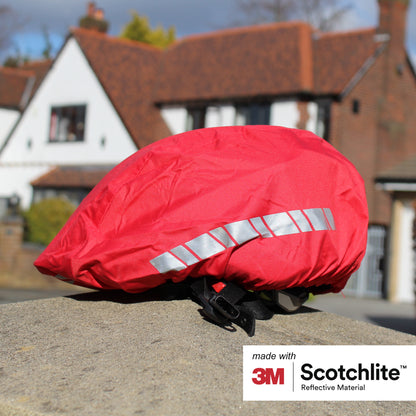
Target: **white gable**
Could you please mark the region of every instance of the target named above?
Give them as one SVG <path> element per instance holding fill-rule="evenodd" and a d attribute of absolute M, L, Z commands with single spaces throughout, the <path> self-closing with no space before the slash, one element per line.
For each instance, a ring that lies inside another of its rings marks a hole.
<path fill-rule="evenodd" d="M 137 150 L 135 145 L 74 38 L 70 38 L 24 113 L 12 136 L 0 156 L 0 195 L 8 195 L 16 191 L 22 198 L 26 207 L 31 201 L 31 189 L 28 183 L 36 178 L 39 174 L 45 172 L 52 166 L 63 164 L 88 165 L 109 165 L 118 163 Z M 85 128 L 83 141 L 50 141 L 51 111 L 52 107 L 73 106 L 85 106 Z"/>

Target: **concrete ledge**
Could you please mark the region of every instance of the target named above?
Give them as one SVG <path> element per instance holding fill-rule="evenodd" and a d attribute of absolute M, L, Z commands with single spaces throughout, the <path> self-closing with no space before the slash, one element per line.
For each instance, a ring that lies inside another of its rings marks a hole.
<path fill-rule="evenodd" d="M 198 312 L 198 306 L 190 300 L 166 300 L 111 292 L 107 293 L 89 293 L 74 296 L 0 305 L 0 415 L 34 415 L 103 415 L 107 416 L 130 415 L 331 415 L 416 415 L 416 402 L 242 402 L 242 346 L 252 344 L 292 345 L 302 344 L 416 344 L 416 337 L 402 333 L 307 308 L 295 315 L 275 315 L 270 321 L 257 321 L 256 337 L 250 338 L 239 328 L 234 332 L 229 332 L 203 320 Z"/>

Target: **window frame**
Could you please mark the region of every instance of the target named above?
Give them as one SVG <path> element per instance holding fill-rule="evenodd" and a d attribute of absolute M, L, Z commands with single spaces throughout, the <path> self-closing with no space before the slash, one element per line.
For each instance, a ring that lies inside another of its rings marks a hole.
<path fill-rule="evenodd" d="M 87 114 L 87 104 L 71 104 L 67 105 L 51 105 L 50 110 L 48 136 L 48 143 L 77 143 L 85 141 L 85 129 Z"/>

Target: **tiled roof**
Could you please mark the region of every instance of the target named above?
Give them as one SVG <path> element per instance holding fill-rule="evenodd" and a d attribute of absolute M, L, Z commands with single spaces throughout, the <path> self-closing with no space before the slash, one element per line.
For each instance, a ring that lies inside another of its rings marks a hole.
<path fill-rule="evenodd" d="M 371 29 L 325 34 L 316 33 L 311 26 L 302 22 L 287 22 L 232 29 L 184 38 L 165 51 L 155 100 L 161 103 L 259 96 L 308 93 L 317 94 L 340 94 L 370 56 L 374 54 L 378 45 L 374 40 L 375 30 Z"/>
<path fill-rule="evenodd" d="M 137 42 L 112 37 L 93 31 L 77 28 L 70 31 L 82 49 L 89 63 L 136 144 L 140 148 L 156 140 L 169 135 L 169 131 L 153 101 L 153 93 L 162 54 L 160 49 Z"/>
<path fill-rule="evenodd" d="M 289 22 L 218 31 L 213 33 L 188 37 L 176 43 L 165 52 L 156 98 L 159 102 L 251 96 L 284 94 L 303 91 L 310 91 L 313 87 L 311 67 L 311 42 L 312 28 L 306 23 Z"/>
<path fill-rule="evenodd" d="M 12 68 L 0 67 L 0 106 L 5 107 L 19 109 L 23 109 L 35 92 L 44 78 L 52 63 L 52 60 L 44 60 L 40 61 L 33 61 L 24 65 L 19 68 Z"/>
<path fill-rule="evenodd" d="M 48 172 L 31 183 L 32 186 L 38 188 L 81 188 L 92 189 L 114 166 L 59 166 Z"/>
<path fill-rule="evenodd" d="M 326 33 L 316 37 L 314 44 L 314 54 L 313 58 L 314 76 L 314 92 L 318 94 L 340 94 L 367 60 L 367 59 L 373 56 L 379 44 L 375 40 L 376 30 L 372 28 L 360 30 L 344 32 Z"/>
<path fill-rule="evenodd" d="M 24 70 L 12 68 L 8 68 L 0 67 L 0 106 L 10 108 L 21 109 L 22 99 L 31 79 L 34 79 L 35 75 L 33 71 Z"/>
<path fill-rule="evenodd" d="M 22 65 L 22 69 L 30 71 L 35 74 L 35 81 L 31 93 L 31 97 L 35 93 L 38 88 L 45 77 L 51 66 L 53 62 L 51 59 L 47 59 L 43 60 L 31 61 Z"/>
<path fill-rule="evenodd" d="M 377 182 L 416 182 L 416 154 L 407 159 L 390 169 L 383 171 L 378 174 L 376 178 Z"/>

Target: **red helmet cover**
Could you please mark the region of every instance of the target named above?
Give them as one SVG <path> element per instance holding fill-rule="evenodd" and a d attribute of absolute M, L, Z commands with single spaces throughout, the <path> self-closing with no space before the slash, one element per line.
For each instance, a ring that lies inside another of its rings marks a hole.
<path fill-rule="evenodd" d="M 350 162 L 329 144 L 310 132 L 271 126 L 246 126 L 200 129 L 169 137 L 143 148 L 118 165 L 91 191 L 55 238 L 34 263 L 41 272 L 82 286 L 105 289 L 122 289 L 129 292 L 142 292 L 170 280 L 178 282 L 188 277 L 210 275 L 237 283 L 251 290 L 278 289 L 302 286 L 337 292 L 343 288 L 351 274 L 358 269 L 366 248 L 368 216 L 363 180 Z"/>

